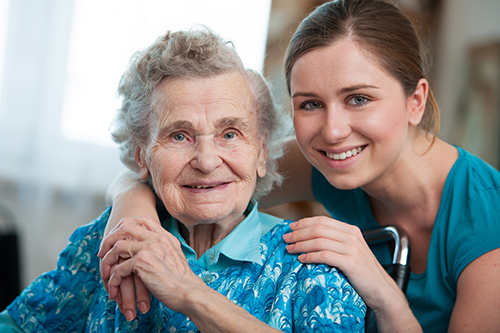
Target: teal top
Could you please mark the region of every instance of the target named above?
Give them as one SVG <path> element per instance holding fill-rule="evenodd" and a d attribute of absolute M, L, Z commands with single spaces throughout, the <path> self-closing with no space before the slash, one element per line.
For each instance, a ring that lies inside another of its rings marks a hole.
<path fill-rule="evenodd" d="M 456 298 L 458 278 L 465 267 L 479 256 L 500 247 L 500 216 L 499 212 L 500 200 L 500 172 L 483 161 L 462 149 L 458 148 L 459 156 L 448 175 L 444 186 L 439 209 L 432 233 L 426 270 L 423 274 L 411 274 L 407 292 L 410 307 L 422 326 L 425 332 L 447 332 L 449 322 Z M 339 190 L 332 187 L 319 171 L 313 170 L 313 190 L 318 201 L 322 203 L 335 219 L 357 225 L 362 231 L 380 228 L 371 211 L 367 194 L 360 189 L 350 190 Z M 387 246 L 380 246 L 372 250 L 382 264 L 390 263 L 391 257 Z"/>
<path fill-rule="evenodd" d="M 249 207 L 246 218 L 219 244 L 210 249 L 206 257 L 197 259 L 179 234 L 177 222 L 169 217 L 162 225 L 178 236 L 192 271 L 210 287 L 247 311 L 258 319 L 283 332 L 363 332 L 366 306 L 342 273 L 335 268 L 324 265 L 303 264 L 298 260 L 298 256 L 287 252 L 283 236 L 291 231 L 289 223 L 258 212 L 256 204 Z M 70 238 L 67 246 L 59 256 L 56 269 L 42 275 L 32 282 L 0 316 L 0 332 L 36 332 L 197 332 L 198 330 L 192 321 L 182 313 L 172 311 L 152 295 L 151 308 L 146 314 L 139 313 L 135 319 L 128 322 L 119 310 L 115 301 L 110 300 L 100 278 L 98 252 L 110 212 L 109 208 L 94 221 L 77 229 Z M 240 248 L 248 245 L 248 251 Z"/>

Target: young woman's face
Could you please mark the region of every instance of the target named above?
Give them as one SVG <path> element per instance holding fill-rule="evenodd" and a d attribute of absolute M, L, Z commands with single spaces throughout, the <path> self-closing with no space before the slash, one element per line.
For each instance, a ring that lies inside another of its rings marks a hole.
<path fill-rule="evenodd" d="M 290 84 L 294 114 L 294 124 L 298 143 L 305 156 L 318 170 L 322 172 L 333 186 L 342 189 L 351 189 L 382 181 L 397 168 L 404 160 L 404 155 L 409 145 L 408 135 L 411 105 L 410 98 L 406 97 L 399 82 L 389 75 L 370 57 L 354 43 L 348 40 L 342 40 L 330 46 L 310 51 L 299 58 L 292 68 Z"/>

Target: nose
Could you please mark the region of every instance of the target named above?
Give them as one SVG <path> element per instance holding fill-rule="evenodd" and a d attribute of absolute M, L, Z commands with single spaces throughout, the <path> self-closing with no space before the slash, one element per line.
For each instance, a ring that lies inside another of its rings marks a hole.
<path fill-rule="evenodd" d="M 333 144 L 341 142 L 347 138 L 351 134 L 352 130 L 349 117 L 348 111 L 344 110 L 341 108 L 335 108 L 331 107 L 333 108 L 328 108 L 324 114 L 322 129 L 322 136 L 325 141 L 330 144 Z"/>
<path fill-rule="evenodd" d="M 197 169 L 204 173 L 208 174 L 212 172 L 219 167 L 222 163 L 222 159 L 220 155 L 220 151 L 214 141 L 212 136 L 201 136 L 197 138 L 196 143 L 194 149 L 194 155 L 191 160 L 190 164 L 192 168 Z"/>

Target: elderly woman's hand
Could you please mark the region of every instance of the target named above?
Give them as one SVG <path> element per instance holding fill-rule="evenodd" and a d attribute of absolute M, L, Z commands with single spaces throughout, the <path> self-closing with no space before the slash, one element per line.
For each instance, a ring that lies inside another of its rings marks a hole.
<path fill-rule="evenodd" d="M 107 289 L 111 299 L 131 299 L 130 295 L 120 295 L 119 291 L 124 290 L 123 284 L 131 275 L 135 275 L 136 288 L 143 288 L 150 291 L 163 303 L 173 310 L 182 312 L 183 299 L 186 295 L 183 291 L 191 291 L 195 285 L 206 286 L 191 270 L 176 238 L 166 231 L 154 220 L 148 216 L 140 216 L 140 217 L 124 219 L 115 227 L 103 241 L 99 255 L 103 258 L 101 264 L 101 273 L 103 281 L 107 281 Z M 129 320 L 135 318 L 135 312 L 131 312 L 129 307 L 122 306 L 121 310 L 125 310 L 125 317 Z M 139 307 L 142 312 L 141 301 L 138 299 Z M 128 282 L 133 283 L 129 278 Z"/>
<path fill-rule="evenodd" d="M 156 199 L 153 191 L 148 185 L 139 181 L 134 173 L 128 170 L 123 170 L 113 181 L 106 194 L 107 202 L 113 206 L 105 231 L 104 236 L 105 238 L 125 217 L 142 215 L 136 218 L 132 217 L 127 219 L 142 219 L 147 215 L 155 220 L 157 224 L 160 224 L 156 209 Z M 121 311 L 130 319 L 135 318 L 137 306 L 142 313 L 146 313 L 150 307 L 150 293 L 139 278 L 133 275 L 124 278 L 120 286 L 116 300 Z M 102 258 L 110 248 L 100 250 L 100 257 Z M 101 275 L 106 290 L 108 290 L 107 285 L 108 280 Z"/>

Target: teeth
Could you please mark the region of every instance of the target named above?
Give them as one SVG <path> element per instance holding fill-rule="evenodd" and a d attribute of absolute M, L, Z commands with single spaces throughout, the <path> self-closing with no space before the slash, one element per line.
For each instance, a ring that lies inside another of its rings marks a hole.
<path fill-rule="evenodd" d="M 205 189 L 212 188 L 215 186 L 186 186 L 190 188 Z"/>
<path fill-rule="evenodd" d="M 326 155 L 326 156 L 335 160 L 345 160 L 345 159 L 356 155 L 363 150 L 361 147 L 356 148 L 339 154 L 332 154 L 327 152 Z"/>

